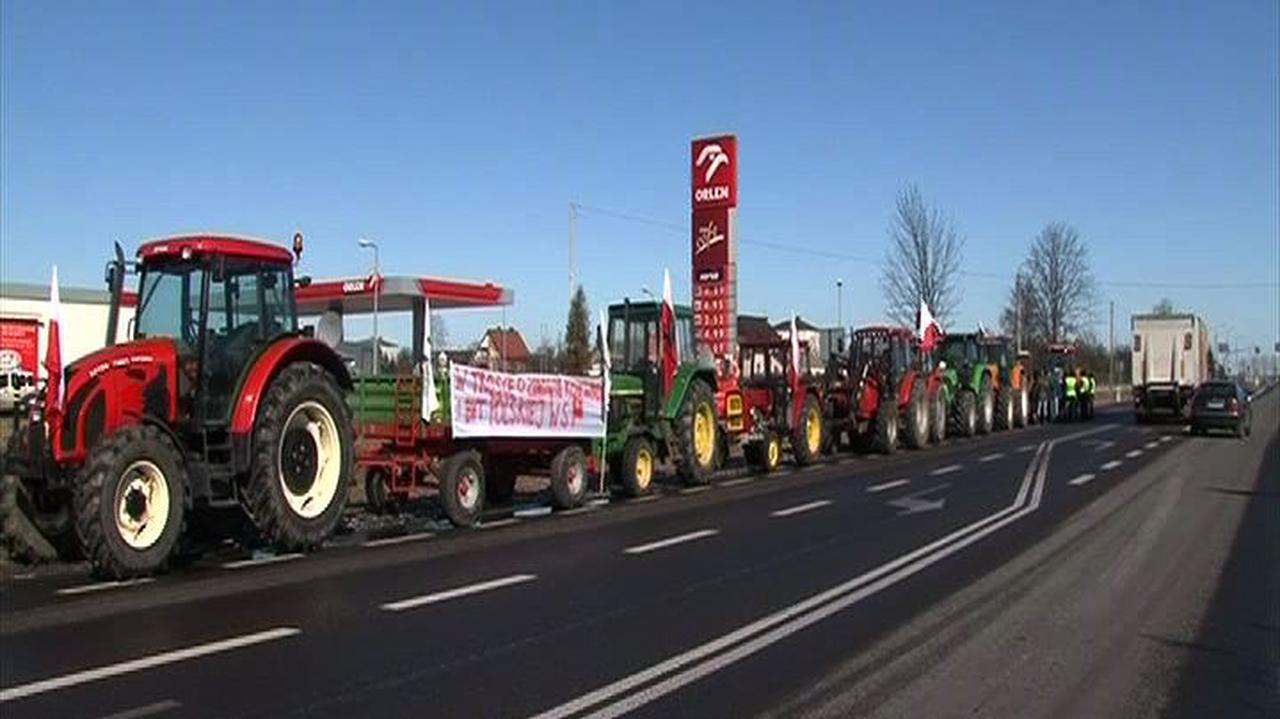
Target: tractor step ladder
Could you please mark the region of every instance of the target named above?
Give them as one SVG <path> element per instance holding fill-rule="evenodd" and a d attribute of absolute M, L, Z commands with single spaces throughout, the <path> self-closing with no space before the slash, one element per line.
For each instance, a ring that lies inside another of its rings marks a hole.
<path fill-rule="evenodd" d="M 420 386 L 412 376 L 396 376 L 393 395 L 394 437 L 393 441 L 397 447 L 411 447 L 416 444 L 420 419 Z"/>

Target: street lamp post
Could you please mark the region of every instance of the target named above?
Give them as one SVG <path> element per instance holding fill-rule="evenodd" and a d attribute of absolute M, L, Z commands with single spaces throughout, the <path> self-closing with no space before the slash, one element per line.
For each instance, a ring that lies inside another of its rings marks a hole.
<path fill-rule="evenodd" d="M 379 371 L 380 361 L 380 341 L 378 321 L 379 317 L 379 298 L 381 287 L 380 276 L 379 248 L 377 243 L 361 237 L 358 241 L 358 246 L 365 249 L 372 249 L 373 255 L 373 280 L 374 284 L 373 305 L 373 337 L 372 360 L 372 374 L 377 375 Z"/>
<path fill-rule="evenodd" d="M 838 339 L 836 352 L 843 352 L 843 331 L 842 306 L 842 295 L 843 279 L 838 277 L 836 281 L 837 295 L 837 317 L 838 315 L 837 325 Z"/>

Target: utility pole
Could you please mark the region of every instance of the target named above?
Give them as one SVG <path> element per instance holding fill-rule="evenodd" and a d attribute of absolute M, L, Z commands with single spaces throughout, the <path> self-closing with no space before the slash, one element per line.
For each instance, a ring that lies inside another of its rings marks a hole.
<path fill-rule="evenodd" d="M 1022 313 L 1023 307 L 1022 272 L 1018 272 L 1015 278 L 1015 343 L 1017 352 L 1021 353 L 1023 349 Z"/>
<path fill-rule="evenodd" d="M 576 204 L 571 200 L 568 205 L 569 218 L 568 233 L 568 243 L 569 283 L 568 294 L 570 301 L 572 301 L 578 280 L 577 279 L 576 254 Z"/>
<path fill-rule="evenodd" d="M 1120 398 L 1119 393 L 1119 388 L 1116 381 L 1115 368 L 1115 346 L 1114 317 L 1114 299 L 1109 304 L 1109 377 L 1113 390 L 1114 401 L 1118 403 Z"/>
<path fill-rule="evenodd" d="M 836 282 L 837 292 L 837 311 L 838 319 L 837 324 L 838 340 L 836 348 L 836 352 L 843 352 L 843 344 L 844 332 L 842 314 L 842 292 L 843 282 L 842 278 L 837 278 Z"/>

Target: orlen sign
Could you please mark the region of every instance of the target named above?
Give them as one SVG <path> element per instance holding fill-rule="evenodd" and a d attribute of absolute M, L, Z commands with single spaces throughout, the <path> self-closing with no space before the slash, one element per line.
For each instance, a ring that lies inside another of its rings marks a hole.
<path fill-rule="evenodd" d="M 736 136 L 727 135 L 694 140 L 692 144 L 692 209 L 708 207 L 735 207 L 737 200 L 737 145 Z"/>

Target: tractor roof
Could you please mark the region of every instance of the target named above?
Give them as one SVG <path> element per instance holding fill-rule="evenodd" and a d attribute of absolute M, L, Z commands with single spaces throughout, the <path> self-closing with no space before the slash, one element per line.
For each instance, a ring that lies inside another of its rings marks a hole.
<path fill-rule="evenodd" d="M 886 336 L 915 338 L 915 332 L 908 328 L 899 326 L 867 326 L 856 329 L 853 334 L 858 337 L 865 336 Z"/>
<path fill-rule="evenodd" d="M 610 317 L 621 316 L 624 310 L 629 304 L 629 312 L 638 318 L 642 318 L 651 315 L 657 317 L 662 303 L 655 300 L 633 301 L 627 301 L 611 304 L 608 309 Z M 692 308 L 688 305 L 678 303 L 674 305 L 676 316 L 680 318 L 692 317 Z"/>
<path fill-rule="evenodd" d="M 411 311 L 425 299 L 433 310 L 441 309 L 498 307 L 513 304 L 514 291 L 492 282 L 423 276 L 398 276 L 332 278 L 315 280 L 305 286 L 298 287 L 295 293 L 298 313 L 304 316 L 321 314 L 332 309 L 341 310 L 344 315 L 368 313 L 372 311 L 374 297 L 376 293 L 380 312 L 398 312 Z"/>
<path fill-rule="evenodd" d="M 203 255 L 216 255 L 289 264 L 295 259 L 288 249 L 274 243 L 250 237 L 216 233 L 196 233 L 163 237 L 143 242 L 136 253 L 143 262 L 168 259 L 183 259 Z"/>

